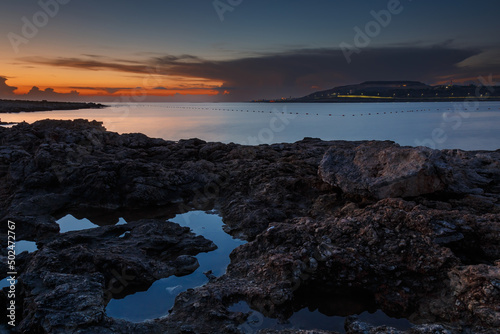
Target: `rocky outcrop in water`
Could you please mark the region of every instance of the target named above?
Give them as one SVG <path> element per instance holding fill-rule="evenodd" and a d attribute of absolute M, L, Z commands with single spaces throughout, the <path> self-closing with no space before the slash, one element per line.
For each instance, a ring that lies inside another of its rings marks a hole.
<path fill-rule="evenodd" d="M 43 111 L 62 110 L 92 109 L 93 109 L 106 107 L 104 105 L 96 103 L 72 102 L 55 102 L 43 100 L 43 101 L 10 100 L 0 99 L 0 113 L 8 113 L 31 112 Z"/>
<path fill-rule="evenodd" d="M 16 221 L 18 239 L 38 241 L 38 252 L 18 255 L 19 285 L 18 331 L 49 333 L 164 333 L 246 333 L 245 313 L 229 311 L 230 305 L 243 301 L 264 316 L 285 320 L 294 312 L 307 307 L 328 315 L 349 315 L 380 309 L 390 316 L 408 318 L 416 327 L 405 331 L 374 326 L 349 317 L 345 322 L 346 333 L 496 333 L 500 328 L 500 153 L 401 147 L 391 142 L 366 142 L 324 141 L 308 138 L 296 143 L 254 146 L 205 142 L 197 139 L 174 142 L 148 138 L 139 134 L 107 133 L 99 122 L 77 121 L 44 121 L 0 129 L 0 231 L 6 234 L 6 220 Z M 213 249 L 213 243 L 165 220 L 174 214 L 194 209 L 217 209 L 223 218 L 228 232 L 250 242 L 233 250 L 226 274 L 212 279 L 205 286 L 179 294 L 169 316 L 137 324 L 108 317 L 104 309 L 110 297 L 119 297 L 143 290 L 162 277 L 187 274 L 198 266 L 192 255 Z M 88 216 L 99 210 L 109 213 L 97 229 L 60 234 L 55 219 L 68 212 Z M 251 331 L 265 333 L 304 333 L 299 330 L 274 330 L 253 326 Z M 114 225 L 113 211 L 133 223 Z M 6 259 L 6 237 L 2 237 L 2 264 Z"/>

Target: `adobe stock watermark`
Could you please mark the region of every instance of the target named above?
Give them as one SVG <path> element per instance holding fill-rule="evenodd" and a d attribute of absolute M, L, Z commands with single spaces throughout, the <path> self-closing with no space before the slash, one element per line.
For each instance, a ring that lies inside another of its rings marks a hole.
<path fill-rule="evenodd" d="M 377 12 L 374 10 L 370 11 L 371 16 L 375 19 L 366 23 L 363 30 L 358 26 L 353 27 L 355 34 L 353 41 L 353 45 L 342 41 L 339 45 L 348 64 L 352 62 L 351 56 L 361 53 L 362 49 L 368 47 L 373 39 L 380 35 L 383 29 L 388 27 L 392 21 L 393 16 L 401 14 L 404 8 L 400 0 L 389 0 L 387 4 L 387 9 L 383 9 Z M 410 2 L 413 0 L 406 0 Z"/>
<path fill-rule="evenodd" d="M 497 83 L 493 82 L 493 75 L 490 74 L 487 79 L 480 75 L 478 78 L 479 84 L 475 90 L 475 96 L 468 97 L 461 103 L 453 103 L 453 112 L 443 112 L 442 117 L 443 121 L 439 127 L 435 128 L 431 131 L 430 137 L 422 140 L 415 139 L 415 146 L 426 146 L 436 150 L 438 145 L 445 143 L 448 139 L 448 134 L 450 130 L 457 131 L 462 125 L 464 120 L 472 116 L 469 110 L 476 110 L 479 106 L 479 102 L 486 99 L 481 93 L 481 89 L 485 89 L 491 93 L 495 92 L 494 87 Z"/>
<path fill-rule="evenodd" d="M 276 133 L 279 133 L 285 130 L 288 125 L 297 117 L 297 115 L 287 111 L 286 106 L 280 111 L 274 107 L 271 113 L 275 115 L 269 120 L 268 127 L 264 127 L 258 132 L 257 136 L 248 136 L 246 141 L 245 141 L 240 144 L 244 145 L 250 145 L 269 144 L 273 143 Z"/>
<path fill-rule="evenodd" d="M 20 52 L 19 46 L 28 44 L 30 40 L 34 39 L 38 34 L 40 30 L 49 24 L 50 20 L 54 18 L 60 11 L 60 6 L 68 4 L 71 0 L 38 0 L 38 5 L 41 9 L 34 13 L 31 18 L 24 16 L 21 18 L 22 24 L 20 34 L 13 32 L 8 32 L 7 37 L 16 55 Z"/>
<path fill-rule="evenodd" d="M 223 22 L 225 18 L 224 19 L 224 14 L 227 12 L 233 12 L 235 8 L 239 6 L 244 1 L 242 0 L 214 0 L 212 4 L 221 22 Z"/>
<path fill-rule="evenodd" d="M 178 212 L 183 213 L 192 211 L 194 208 L 199 210 L 204 208 L 219 196 L 221 190 L 230 185 L 230 174 L 224 171 L 211 181 L 204 186 L 203 189 L 195 189 L 192 200 L 190 200 L 190 205 L 186 204 L 185 202 L 181 202 L 178 208 Z M 184 220 L 187 227 L 191 224 L 190 216 L 184 216 Z M 199 215 L 199 212 L 195 213 Z"/>
<path fill-rule="evenodd" d="M 115 124 L 124 120 L 130 115 L 132 108 L 136 107 L 135 103 L 144 102 L 147 98 L 148 94 L 148 90 L 156 87 L 163 86 L 164 82 L 163 76 L 166 75 L 163 70 L 162 65 L 158 63 L 154 66 L 147 66 L 145 70 L 146 75 L 142 79 L 142 86 L 134 88 L 130 91 L 130 94 L 122 94 L 112 101 L 114 103 L 123 103 L 123 106 L 120 105 L 110 109 L 115 115 L 111 117 L 105 118 L 102 120 L 105 125 L 107 130 L 111 131 L 115 130 L 116 126 Z"/>
<path fill-rule="evenodd" d="M 264 323 L 264 317 L 260 312 L 252 311 L 251 310 L 250 314 L 244 324 L 241 325 L 237 328 L 241 331 L 246 334 L 251 334 L 255 333 L 261 328 Z"/>
<path fill-rule="evenodd" d="M 290 280 L 291 285 L 290 292 L 293 293 L 296 291 L 314 275 L 318 268 L 319 263 L 328 261 L 329 258 L 338 251 L 329 239 L 318 244 L 312 256 L 302 259 L 302 263 L 297 267 L 285 268 L 285 274 Z M 271 302 L 276 305 L 283 305 L 287 300 L 287 296 L 284 294 L 271 294 L 270 297 Z"/>

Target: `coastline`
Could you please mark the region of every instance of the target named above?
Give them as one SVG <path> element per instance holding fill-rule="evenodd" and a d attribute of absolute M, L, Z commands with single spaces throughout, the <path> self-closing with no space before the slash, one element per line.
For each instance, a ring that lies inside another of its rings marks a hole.
<path fill-rule="evenodd" d="M 427 99 L 417 98 L 391 98 L 369 97 L 355 97 L 351 98 L 339 98 L 309 99 L 303 98 L 286 100 L 274 100 L 252 101 L 250 102 L 261 103 L 334 103 L 391 103 L 422 103 L 445 102 L 466 102 L 472 100 L 477 101 L 479 98 L 469 97 L 443 98 L 431 98 Z M 482 97 L 479 101 L 488 101 L 495 102 L 500 101 L 500 97 L 492 97 L 486 98 Z"/>
<path fill-rule="evenodd" d="M 389 141 L 324 141 L 310 137 L 294 143 L 252 146 L 206 142 L 198 139 L 171 141 L 150 138 L 141 134 L 119 134 L 107 131 L 100 122 L 83 120 L 67 121 L 44 120 L 0 130 L 0 207 L 5 214 L 0 219 L 16 222 L 18 240 L 35 240 L 38 246 L 37 252 L 20 254 L 17 262 L 22 288 L 18 297 L 26 309 L 20 322 L 19 331 L 81 329 L 92 331 L 198 333 L 210 332 L 237 333 L 237 326 L 245 321 L 245 314 L 229 311 L 231 305 L 245 300 L 254 311 L 280 319 L 306 306 L 323 309 L 340 296 L 356 299 L 360 295 L 385 313 L 414 320 L 417 325 L 406 333 L 426 333 L 431 331 L 491 333 L 500 328 L 498 307 L 500 298 L 495 286 L 500 273 L 500 236 L 498 232 L 500 217 L 500 151 L 434 150 L 422 147 L 402 147 Z M 218 210 L 224 221 L 226 232 L 249 242 L 234 250 L 226 273 L 203 286 L 180 294 L 170 314 L 153 322 L 132 323 L 107 317 L 105 309 L 109 298 L 119 298 L 145 289 L 155 281 L 194 268 L 192 254 L 213 249 L 212 244 L 166 221 L 171 213 L 195 210 Z M 114 225 L 107 221 L 99 228 L 60 234 L 55 219 L 61 213 L 78 211 L 82 215 L 105 209 L 111 216 L 125 217 L 127 209 L 134 212 L 126 225 Z M 372 333 L 387 333 L 387 327 L 375 327 L 348 317 L 345 325 L 348 334 L 363 326 Z M 316 305 L 306 296 L 325 295 L 324 304 Z M 122 273 L 126 286 L 117 286 L 113 273 Z M 78 307 L 81 300 L 86 300 L 85 308 Z M 118 237 L 130 231 L 128 238 Z"/>
<path fill-rule="evenodd" d="M 46 111 L 59 110 L 69 110 L 88 109 L 103 108 L 107 106 L 98 103 L 74 102 L 57 102 L 42 100 L 43 101 L 6 100 L 0 99 L 0 113 L 9 113 L 32 112 Z"/>

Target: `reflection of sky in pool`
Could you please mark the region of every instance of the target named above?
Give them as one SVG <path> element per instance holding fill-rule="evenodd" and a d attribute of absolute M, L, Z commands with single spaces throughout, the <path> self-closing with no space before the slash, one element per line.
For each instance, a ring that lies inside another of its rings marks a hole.
<path fill-rule="evenodd" d="M 25 251 L 30 252 L 30 253 L 35 251 L 39 249 L 37 248 L 36 242 L 21 240 L 15 242 L 15 254 L 19 254 Z M 7 287 L 11 284 L 6 280 L 11 276 L 8 276 L 0 281 L 0 289 L 4 289 L 2 288 Z"/>
<path fill-rule="evenodd" d="M 0 289 L 2 289 L 6 287 L 10 286 L 10 281 L 7 280 L 11 277 L 9 276 L 0 281 Z M 17 281 L 16 279 L 16 283 L 17 285 Z"/>
<path fill-rule="evenodd" d="M 139 292 L 121 299 L 112 299 L 107 306 L 106 311 L 108 316 L 126 319 L 130 321 L 139 322 L 148 319 L 157 318 L 168 314 L 168 310 L 172 308 L 176 296 L 181 292 L 185 291 L 190 288 L 198 287 L 208 282 L 207 278 L 203 273 L 211 270 L 215 276 L 219 276 L 225 273 L 227 266 L 230 262 L 229 255 L 233 249 L 246 242 L 231 237 L 222 230 L 223 223 L 220 216 L 199 211 L 194 211 L 178 215 L 170 220 L 182 226 L 190 227 L 193 232 L 198 235 L 202 235 L 213 242 L 218 246 L 217 250 L 206 253 L 201 253 L 196 256 L 199 262 L 200 266 L 195 272 L 189 275 L 181 277 L 172 276 L 167 278 L 156 281 L 146 292 Z"/>
<path fill-rule="evenodd" d="M 58 220 L 57 221 L 60 227 L 60 233 L 63 233 L 71 231 L 77 231 L 94 228 L 99 227 L 98 225 L 94 224 L 87 219 L 78 219 L 73 216 L 69 214 Z"/>
<path fill-rule="evenodd" d="M 265 317 L 260 313 L 252 310 L 246 302 L 240 302 L 231 306 L 229 310 L 235 312 L 251 313 L 246 322 L 239 327 L 245 333 L 252 333 L 264 328 L 277 330 L 286 329 L 310 329 L 334 331 L 341 333 L 345 333 L 344 324 L 346 317 L 338 316 L 328 316 L 323 314 L 318 310 L 311 311 L 306 307 L 295 313 L 284 323 L 279 320 Z M 359 320 L 376 326 L 380 326 L 384 325 L 402 330 L 409 329 L 412 325 L 408 320 L 392 318 L 388 316 L 380 310 L 373 313 L 363 312 L 357 316 Z"/>
<path fill-rule="evenodd" d="M 39 249 L 38 248 L 36 244 L 36 242 L 30 241 L 21 240 L 15 242 L 15 250 L 16 254 L 19 254 L 25 251 L 32 252 L 33 252 Z"/>
<path fill-rule="evenodd" d="M 156 281 L 147 291 L 133 294 L 121 299 L 112 299 L 107 306 L 106 311 L 108 316 L 136 322 L 162 317 L 168 315 L 168 310 L 172 308 L 177 295 L 190 288 L 195 288 L 207 283 L 209 279 L 202 273 L 211 270 L 216 277 L 224 274 L 230 261 L 229 255 L 233 249 L 245 243 L 245 241 L 234 239 L 222 230 L 223 223 L 220 216 L 200 211 L 193 211 L 184 214 L 180 214 L 170 220 L 182 226 L 189 227 L 196 235 L 202 235 L 216 244 L 219 248 L 214 251 L 197 255 L 200 266 L 194 273 L 181 277 L 170 277 Z M 340 333 L 345 333 L 344 327 L 345 317 L 325 315 L 317 309 L 313 310 L 306 307 L 294 313 L 287 321 L 283 322 L 277 319 L 267 318 L 258 312 L 251 310 L 247 303 L 242 301 L 228 308 L 234 312 L 251 312 L 248 321 L 240 326 L 240 330 L 254 332 L 264 328 L 273 329 L 312 329 L 336 331 Z M 376 326 L 384 325 L 403 330 L 412 326 L 408 320 L 392 318 L 388 316 L 379 309 L 375 313 L 365 311 L 357 316 L 361 320 Z M 98 227 L 87 219 L 77 219 L 71 215 L 67 215 L 57 221 L 61 229 L 61 233 Z M 17 253 L 24 251 L 37 251 L 36 242 L 24 241 L 17 241 L 16 246 Z M 0 288 L 4 288 L 10 285 L 6 278 L 0 281 Z M 117 225 L 128 223 L 121 217 Z"/>

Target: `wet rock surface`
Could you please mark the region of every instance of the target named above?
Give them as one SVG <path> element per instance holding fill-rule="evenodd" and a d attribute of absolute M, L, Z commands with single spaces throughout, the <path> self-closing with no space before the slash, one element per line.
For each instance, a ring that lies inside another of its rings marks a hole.
<path fill-rule="evenodd" d="M 171 142 L 135 134 L 120 135 L 106 131 L 99 122 L 75 121 L 43 121 L 0 129 L 0 232 L 6 233 L 7 220 L 15 221 L 18 239 L 37 241 L 39 251 L 18 255 L 18 331 L 45 333 L 240 333 L 248 314 L 228 310 L 234 303 L 245 301 L 250 307 L 266 316 L 285 320 L 294 312 L 307 307 L 320 310 L 323 314 L 344 316 L 380 309 L 390 316 L 408 318 L 416 326 L 406 330 L 371 325 L 350 317 L 345 321 L 345 333 L 497 333 L 500 329 L 500 153 L 401 147 L 391 142 L 367 141 L 363 142 L 327 141 L 310 138 L 294 143 L 254 146 L 214 143 L 193 139 Z M 144 289 L 160 278 L 191 273 L 198 266 L 194 255 L 215 249 L 213 243 L 173 223 L 166 222 L 172 215 L 164 212 L 184 212 L 193 209 L 217 209 L 224 219 L 226 231 L 250 242 L 235 249 L 225 275 L 212 279 L 204 286 L 181 293 L 168 317 L 140 323 L 133 323 L 108 317 L 104 309 L 110 298 L 119 298 Z M 67 211 L 92 212 L 98 210 L 117 212 L 142 212 L 145 219 L 129 219 L 127 225 L 113 225 L 113 220 L 95 229 L 60 234 L 55 220 Z M 255 327 L 253 331 L 263 333 L 328 333 L 320 330 L 274 330 Z M 2 240 L 2 263 L 6 258 L 6 236 Z"/>

